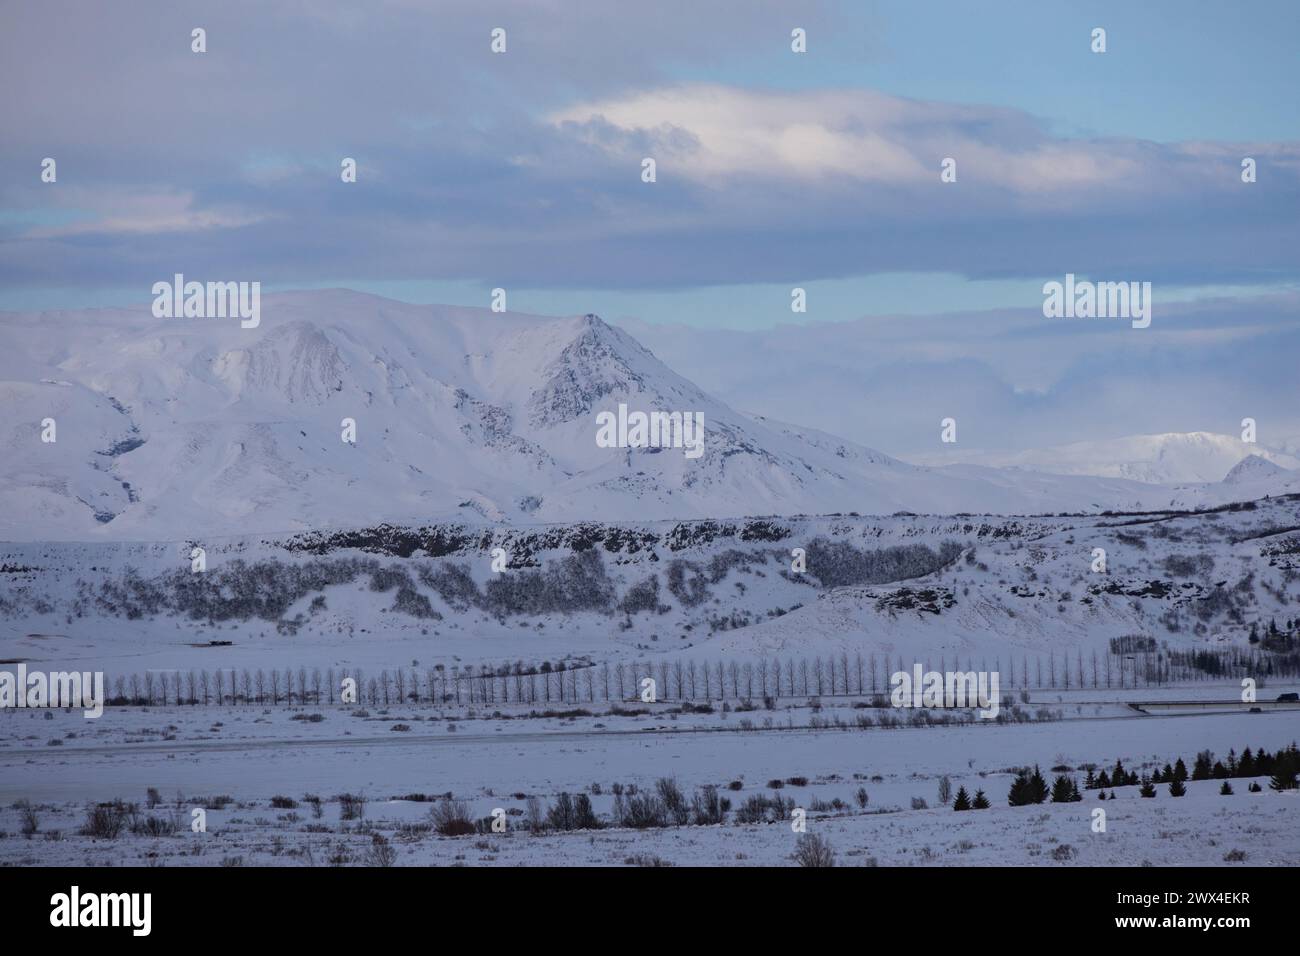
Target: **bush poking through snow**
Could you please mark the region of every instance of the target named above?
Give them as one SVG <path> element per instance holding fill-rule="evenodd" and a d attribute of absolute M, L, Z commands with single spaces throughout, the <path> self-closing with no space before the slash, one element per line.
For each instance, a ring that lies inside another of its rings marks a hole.
<path fill-rule="evenodd" d="M 797 865 L 803 867 L 833 867 L 835 863 L 835 853 L 828 840 L 817 834 L 803 833 L 798 839 L 794 856 Z"/>
<path fill-rule="evenodd" d="M 475 825 L 466 801 L 445 797 L 431 808 L 430 816 L 433 826 L 441 835 L 452 837 L 476 833 Z"/>
<path fill-rule="evenodd" d="M 364 795 L 344 793 L 338 795 L 341 812 L 341 819 L 346 821 L 351 820 L 360 820 L 364 818 L 367 799 Z"/>

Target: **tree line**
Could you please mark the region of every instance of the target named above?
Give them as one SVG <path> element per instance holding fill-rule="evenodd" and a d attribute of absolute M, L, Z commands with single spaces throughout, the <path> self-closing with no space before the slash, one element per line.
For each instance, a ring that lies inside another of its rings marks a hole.
<path fill-rule="evenodd" d="M 719 661 L 669 660 L 609 663 L 570 662 L 468 666 L 399 667 L 370 673 L 361 668 L 220 668 L 212 670 L 148 671 L 113 677 L 108 704 L 122 706 L 241 704 L 320 705 L 343 703 L 377 706 L 420 704 L 471 706 L 510 704 L 687 701 L 743 701 L 822 697 L 872 697 L 889 694 L 893 671 L 911 672 L 915 662 L 881 656 L 843 653 L 824 657 Z M 1181 681 L 1243 675 L 1263 677 L 1270 673 L 1267 657 L 1252 660 L 1253 651 L 1196 651 L 1217 656 L 1224 665 L 1217 669 L 1173 666 L 1173 657 L 1148 665 L 1138 655 L 1093 653 L 1086 661 L 1080 651 L 1071 659 L 1056 655 L 987 660 L 939 658 L 922 662 L 926 671 L 997 671 L 1004 696 L 1010 690 L 1127 689 Z M 343 681 L 350 680 L 355 696 L 344 700 Z"/>

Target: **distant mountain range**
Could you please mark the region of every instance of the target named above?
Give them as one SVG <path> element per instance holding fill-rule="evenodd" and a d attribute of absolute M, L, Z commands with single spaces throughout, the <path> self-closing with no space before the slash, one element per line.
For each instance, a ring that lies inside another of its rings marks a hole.
<path fill-rule="evenodd" d="M 1300 469 L 1300 459 L 1284 451 L 1246 442 L 1232 436 L 1199 432 L 1128 436 L 1112 440 L 1081 442 L 1003 455 L 995 454 L 973 455 L 967 460 L 989 466 L 1022 468 L 1041 472 L 1123 478 L 1146 483 L 1172 485 L 1221 481 L 1248 458 L 1273 465 L 1272 469 L 1262 469 L 1258 463 L 1245 472 L 1239 472 L 1235 480 L 1241 480 L 1247 473 L 1254 477 L 1285 476 L 1286 471 Z"/>
<path fill-rule="evenodd" d="M 824 433 L 733 410 L 669 368 L 627 333 L 594 317 L 546 318 L 445 306 L 419 306 L 340 290 L 264 295 L 258 328 L 242 329 L 237 319 L 154 319 L 148 308 L 0 314 L 6 350 L 0 356 L 0 398 L 6 411 L 0 446 L 0 539 L 157 540 L 441 520 L 524 523 L 726 517 L 847 512 L 1026 513 L 1196 506 L 1300 489 L 1296 458 L 1266 451 L 1238 466 L 1251 450 L 1207 434 L 1141 436 L 1113 445 L 1069 446 L 1008 461 L 922 468 Z M 595 417 L 622 404 L 632 410 L 703 413 L 706 434 L 704 455 L 692 460 L 679 448 L 600 448 Z M 355 422 L 355 443 L 342 441 L 345 418 Z"/>

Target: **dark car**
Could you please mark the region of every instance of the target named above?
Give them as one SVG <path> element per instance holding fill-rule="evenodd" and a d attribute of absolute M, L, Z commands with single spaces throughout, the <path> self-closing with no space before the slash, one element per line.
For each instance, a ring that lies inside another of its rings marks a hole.
<path fill-rule="evenodd" d="M 1277 702 L 1300 702 L 1300 693 L 1292 692 L 1288 693 L 1283 693 L 1277 697 Z"/>

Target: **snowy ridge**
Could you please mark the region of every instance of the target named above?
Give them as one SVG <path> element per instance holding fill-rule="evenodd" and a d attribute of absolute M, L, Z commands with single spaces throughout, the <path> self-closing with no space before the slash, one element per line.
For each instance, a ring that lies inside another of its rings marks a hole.
<path fill-rule="evenodd" d="M 1112 440 L 1080 442 L 1006 455 L 988 454 L 969 456 L 969 461 L 987 466 L 1016 468 L 1051 473 L 1119 478 L 1146 483 L 1171 485 L 1219 482 L 1242 460 L 1253 457 L 1277 466 L 1275 470 L 1258 472 L 1257 476 L 1281 477 L 1289 470 L 1300 469 L 1300 459 L 1285 451 L 1243 441 L 1232 436 L 1200 431 L 1194 432 L 1128 436 Z"/>
<path fill-rule="evenodd" d="M 0 538 L 12 540 L 183 540 L 202 535 L 298 531 L 389 522 L 466 521 L 513 522 L 632 521 L 807 513 L 1042 513 L 1199 506 L 1275 493 L 1296 485 L 1296 475 L 1254 469 L 1231 482 L 1164 487 L 1117 476 L 1060 475 L 968 465 L 919 467 L 823 433 L 737 412 L 675 373 L 629 335 L 594 316 L 544 318 L 440 306 L 416 306 L 346 291 L 268 294 L 258 329 L 219 319 L 154 319 L 147 308 L 0 315 L 8 346 L 0 360 L 0 393 L 10 411 L 0 442 Z M 633 409 L 703 413 L 706 429 L 705 454 L 691 461 L 678 449 L 597 447 L 595 415 L 624 403 Z M 42 443 L 40 423 L 50 417 L 57 422 L 57 443 Z M 356 444 L 341 441 L 343 419 L 356 421 Z"/>

